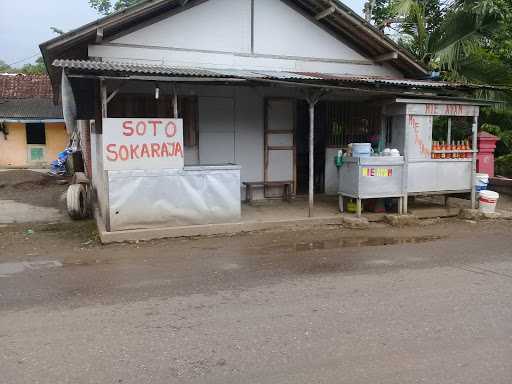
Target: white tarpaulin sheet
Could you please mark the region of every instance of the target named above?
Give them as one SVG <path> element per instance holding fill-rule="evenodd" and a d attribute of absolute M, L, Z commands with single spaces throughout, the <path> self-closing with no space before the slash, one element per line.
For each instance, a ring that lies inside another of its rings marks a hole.
<path fill-rule="evenodd" d="M 200 166 L 196 167 L 187 167 L 183 170 L 162 170 L 108 171 L 110 231 L 171 226 L 194 225 L 217 223 L 235 222 L 240 220 L 241 214 L 240 183 L 240 166 Z"/>

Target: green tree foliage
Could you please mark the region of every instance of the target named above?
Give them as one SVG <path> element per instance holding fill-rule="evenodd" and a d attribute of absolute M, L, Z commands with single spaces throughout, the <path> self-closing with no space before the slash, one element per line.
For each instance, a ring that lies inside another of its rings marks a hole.
<path fill-rule="evenodd" d="M 89 3 L 92 8 L 96 10 L 103 15 L 108 15 L 114 12 L 118 11 L 136 4 L 144 0 L 89 0 Z"/>
<path fill-rule="evenodd" d="M 46 68 L 42 57 L 39 57 L 33 64 L 29 63 L 24 65 L 20 68 L 12 67 L 5 63 L 4 61 L 0 60 L 0 73 L 18 73 L 30 75 L 39 75 L 46 74 Z"/>
<path fill-rule="evenodd" d="M 5 61 L 1 60 L 0 61 L 0 73 L 8 73 L 12 71 L 12 69 Z"/>
<path fill-rule="evenodd" d="M 512 178 L 512 154 L 507 154 L 509 155 L 504 155 L 497 158 L 495 162 L 495 171 L 496 175 L 504 176 L 507 177 Z"/>
<path fill-rule="evenodd" d="M 46 68 L 42 57 L 38 57 L 40 58 L 37 58 L 34 64 L 25 64 L 20 70 L 21 73 L 31 75 L 35 75 L 46 74 Z"/>
<path fill-rule="evenodd" d="M 504 83 L 510 74 L 503 66 L 493 73 L 481 69 L 485 66 L 495 69 L 500 66 L 504 55 L 512 56 L 509 45 L 495 44 L 500 34 L 502 40 L 511 41 L 512 29 L 510 25 L 512 9 L 511 0 L 378 0 L 373 10 L 375 23 L 379 23 L 385 17 L 384 25 L 395 32 L 397 42 L 408 49 L 429 68 L 435 70 L 442 70 L 448 79 L 480 81 L 476 75 L 480 73 L 481 81 L 489 83 L 489 79 L 497 79 L 495 74 L 500 74 Z"/>
<path fill-rule="evenodd" d="M 447 80 L 489 84 L 503 87 L 503 91 L 492 95 L 506 102 L 497 108 L 483 108 L 480 116 L 481 128 L 501 138 L 495 153 L 498 157 L 497 166 L 501 173 L 512 177 L 512 0 L 379 0 L 374 3 L 372 20 L 378 26 L 385 27 L 388 34 L 391 30 L 397 43 L 410 50 L 428 69 L 441 71 L 442 77 Z"/>

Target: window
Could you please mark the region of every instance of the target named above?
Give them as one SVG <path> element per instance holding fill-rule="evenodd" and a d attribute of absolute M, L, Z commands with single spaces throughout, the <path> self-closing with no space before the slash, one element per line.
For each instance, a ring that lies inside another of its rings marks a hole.
<path fill-rule="evenodd" d="M 27 144 L 33 144 L 44 145 L 46 144 L 46 140 L 45 127 L 44 123 L 26 123 L 26 138 Z"/>

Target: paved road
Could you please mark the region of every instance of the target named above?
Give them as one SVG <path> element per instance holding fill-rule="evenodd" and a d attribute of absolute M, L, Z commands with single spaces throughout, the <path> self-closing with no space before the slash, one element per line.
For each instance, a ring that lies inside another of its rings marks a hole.
<path fill-rule="evenodd" d="M 478 225 L 467 223 L 444 222 L 426 227 L 395 229 L 377 226 L 370 231 L 350 231 L 337 228 L 255 234 L 224 238 L 161 241 L 143 244 L 99 246 L 88 239 L 87 227 L 69 234 L 37 226 L 34 233 L 11 227 L 0 229 L 0 383 L 442 383 L 512 383 L 512 222 Z"/>

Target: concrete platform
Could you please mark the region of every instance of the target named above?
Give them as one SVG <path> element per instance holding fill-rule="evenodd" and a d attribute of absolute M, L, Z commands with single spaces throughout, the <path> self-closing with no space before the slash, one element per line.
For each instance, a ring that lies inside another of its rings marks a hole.
<path fill-rule="evenodd" d="M 297 198 L 290 203 L 279 201 L 269 201 L 242 206 L 242 217 L 241 222 L 167 227 L 107 232 L 101 218 L 96 214 L 100 238 L 103 243 L 143 241 L 166 238 L 189 237 L 221 235 L 231 235 L 245 232 L 310 226 L 329 225 L 338 225 L 353 228 L 367 228 L 369 223 L 385 221 L 386 214 L 366 212 L 360 220 L 353 214 L 342 214 L 338 212 L 337 197 L 320 196 L 315 203 L 315 217 L 307 217 L 308 210 L 306 199 Z M 457 216 L 460 212 L 460 207 L 445 207 L 427 202 L 417 202 L 410 207 L 413 214 L 417 219 L 426 219 Z"/>
<path fill-rule="evenodd" d="M 106 231 L 103 221 L 97 218 L 99 232 L 100 238 L 102 243 L 106 243 L 136 241 L 145 241 L 166 238 L 206 236 L 221 235 L 230 235 L 240 233 L 289 227 L 287 228 L 306 226 L 331 225 L 344 225 L 344 220 L 341 214 L 334 216 L 328 216 L 308 218 L 279 219 L 260 221 L 245 221 L 233 223 L 209 224 L 203 225 L 181 226 L 144 229 L 130 230 L 111 232 Z"/>

